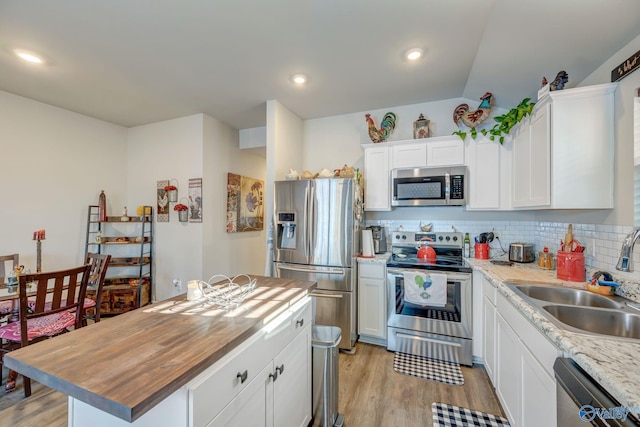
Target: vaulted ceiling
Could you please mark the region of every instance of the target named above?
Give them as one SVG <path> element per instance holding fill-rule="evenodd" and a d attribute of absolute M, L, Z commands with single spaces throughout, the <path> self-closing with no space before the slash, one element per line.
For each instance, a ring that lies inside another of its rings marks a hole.
<path fill-rule="evenodd" d="M 552 80 L 560 69 L 569 72 L 569 87 L 577 85 L 614 53 L 640 34 L 640 0 L 287 0 L 183 0 L 89 0 L 24 1 L 0 0 L 0 89 L 120 125 L 133 126 L 204 112 L 239 129 L 265 125 L 265 101 L 275 99 L 305 119 L 460 97 L 477 99 L 490 90 L 498 107 L 512 108 L 524 97 L 535 97 L 543 75 Z M 17 47 L 43 54 L 45 63 L 37 67 L 17 59 L 12 51 Z M 403 58 L 404 51 L 417 46 L 425 51 L 425 57 L 413 64 Z M 308 83 L 300 88 L 291 83 L 290 77 L 298 72 L 308 75 Z"/>

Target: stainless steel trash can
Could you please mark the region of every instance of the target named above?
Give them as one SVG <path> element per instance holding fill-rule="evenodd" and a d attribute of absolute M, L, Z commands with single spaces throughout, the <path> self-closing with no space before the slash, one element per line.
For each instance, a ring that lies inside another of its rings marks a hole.
<path fill-rule="evenodd" d="M 313 389 L 313 426 L 330 427 L 342 427 L 344 423 L 344 416 L 338 413 L 338 346 L 341 339 L 341 328 L 333 326 L 312 325 L 312 353 L 313 375 L 312 379 Z"/>

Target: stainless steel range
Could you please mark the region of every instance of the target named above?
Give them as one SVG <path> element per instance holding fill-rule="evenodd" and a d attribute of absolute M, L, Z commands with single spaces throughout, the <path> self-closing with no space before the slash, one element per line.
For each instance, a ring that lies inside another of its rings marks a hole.
<path fill-rule="evenodd" d="M 471 269 L 462 257 L 463 237 L 461 233 L 453 232 L 391 232 L 392 256 L 387 265 L 388 319 L 388 350 L 417 355 L 472 366 L 472 302 Z M 435 258 L 422 259 L 417 257 L 419 247 L 429 244 L 435 251 Z M 439 298 L 423 301 L 414 299 L 415 289 L 405 288 L 405 280 L 408 286 L 423 285 L 424 291 L 418 286 L 418 293 L 428 298 L 440 291 Z M 441 289 L 436 289 L 436 282 Z"/>

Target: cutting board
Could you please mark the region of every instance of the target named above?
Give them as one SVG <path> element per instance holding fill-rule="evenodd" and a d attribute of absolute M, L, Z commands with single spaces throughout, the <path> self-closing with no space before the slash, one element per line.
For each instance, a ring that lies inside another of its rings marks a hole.
<path fill-rule="evenodd" d="M 493 265 L 486 269 L 502 281 L 505 282 L 517 284 L 540 284 L 557 285 L 559 286 L 565 284 L 566 282 L 556 278 L 556 270 L 544 270 L 526 267 L 521 268 L 513 266 L 513 267 Z"/>

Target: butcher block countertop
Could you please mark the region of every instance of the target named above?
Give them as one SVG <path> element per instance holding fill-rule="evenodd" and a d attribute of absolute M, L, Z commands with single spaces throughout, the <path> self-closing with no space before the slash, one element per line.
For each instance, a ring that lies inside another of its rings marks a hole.
<path fill-rule="evenodd" d="M 256 289 L 237 309 L 227 312 L 208 302 L 186 300 L 185 294 L 141 308 L 39 343 L 5 354 L 4 359 L 6 366 L 39 382 L 129 422 L 133 421 L 227 354 L 304 296 L 315 286 L 315 282 L 256 276 L 250 276 L 257 279 Z"/>

